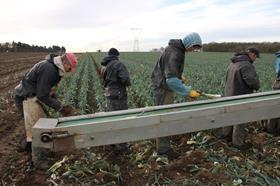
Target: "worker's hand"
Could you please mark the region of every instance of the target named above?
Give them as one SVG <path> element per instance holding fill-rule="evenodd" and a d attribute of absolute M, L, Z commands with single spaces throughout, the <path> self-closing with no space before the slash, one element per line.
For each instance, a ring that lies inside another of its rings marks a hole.
<path fill-rule="evenodd" d="M 189 97 L 193 98 L 197 98 L 197 97 L 201 96 L 201 92 L 200 91 L 192 90 L 191 90 L 189 94 Z"/>
<path fill-rule="evenodd" d="M 183 84 L 186 85 L 186 81 L 187 83 L 185 76 L 183 75 L 181 75 L 181 79 Z"/>
<path fill-rule="evenodd" d="M 53 98 L 56 98 L 57 100 L 57 95 L 55 91 L 51 91 L 49 95 Z"/>
<path fill-rule="evenodd" d="M 59 111 L 62 115 L 63 116 L 67 117 L 68 116 L 74 116 L 79 115 L 79 111 L 78 113 L 77 109 L 70 105 L 65 105 L 67 106 L 63 106 L 61 110 Z"/>

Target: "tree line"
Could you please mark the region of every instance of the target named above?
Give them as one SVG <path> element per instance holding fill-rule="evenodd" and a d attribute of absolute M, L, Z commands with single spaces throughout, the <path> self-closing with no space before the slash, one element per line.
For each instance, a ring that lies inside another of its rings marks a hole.
<path fill-rule="evenodd" d="M 203 44 L 203 51 L 212 52 L 236 52 L 245 51 L 246 49 L 250 47 L 254 47 L 259 49 L 261 53 L 274 53 L 280 50 L 280 42 L 263 42 L 259 43 L 255 42 L 224 42 L 220 43 L 213 42 L 206 44 Z"/>
<path fill-rule="evenodd" d="M 8 42 L 2 43 L 0 43 L 0 52 L 55 52 L 60 52 L 64 53 L 66 50 L 64 46 L 61 47 L 59 46 L 54 45 L 49 47 L 43 46 L 34 45 L 30 45 L 25 43 L 19 42 L 15 42 L 13 41 L 12 43 Z"/>

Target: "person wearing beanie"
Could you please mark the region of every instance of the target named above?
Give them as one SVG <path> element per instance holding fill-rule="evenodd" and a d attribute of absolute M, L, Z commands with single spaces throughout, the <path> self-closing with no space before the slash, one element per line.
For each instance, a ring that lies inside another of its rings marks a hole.
<path fill-rule="evenodd" d="M 112 48 L 108 51 L 108 55 L 101 60 L 102 70 L 101 69 L 104 82 L 105 94 L 107 104 L 106 105 L 106 111 L 110 112 L 111 111 L 124 110 L 128 109 L 127 87 L 131 85 L 129 74 L 129 73 L 125 65 L 120 61 L 118 56 L 120 55 L 118 50 L 114 48 Z M 129 149 L 128 145 L 125 143 L 124 143 L 117 145 L 113 145 L 117 151 L 128 151 Z"/>
<path fill-rule="evenodd" d="M 153 87 L 154 97 L 154 104 L 157 105 L 173 104 L 173 97 L 175 92 L 180 95 L 195 98 L 199 97 L 200 95 L 199 91 L 192 90 L 191 86 L 187 86 L 183 83 L 182 78 L 182 74 L 184 69 L 185 53 L 194 51 L 202 48 L 202 42 L 201 38 L 198 33 L 194 32 L 186 35 L 183 39 L 171 39 L 168 44 L 168 45 L 160 56 L 152 72 L 151 78 Z M 158 155 L 166 154 L 172 156 L 177 154 L 170 148 L 170 142 L 168 138 L 165 137 L 156 139 L 156 146 Z"/>
<path fill-rule="evenodd" d="M 32 133 L 32 128 L 39 119 L 47 116 L 42 106 L 43 104 L 51 108 L 65 116 L 76 114 L 76 110 L 70 106 L 63 106 L 61 102 L 57 100 L 56 96 L 54 96 L 53 87 L 55 87 L 66 73 L 71 73 L 75 72 L 76 66 L 78 61 L 73 53 L 67 53 L 59 57 L 58 55 L 52 54 L 49 55 L 43 60 L 34 65 L 25 75 L 19 84 L 15 88 L 15 104 L 18 111 L 20 115 L 24 118 L 25 126 L 25 133 L 26 137 L 21 141 L 19 147 L 19 151 L 31 151 Z"/>
<path fill-rule="evenodd" d="M 265 127 L 267 132 L 276 135 L 274 136 L 279 136 L 280 134 L 280 118 L 274 118 L 276 119 L 272 119 L 267 123 L 266 123 Z M 276 58 L 275 65 L 276 74 L 276 78 L 272 86 L 273 90 L 280 90 L 280 51 L 279 51 L 275 53 Z"/>
<path fill-rule="evenodd" d="M 225 97 L 230 96 L 234 96 L 254 93 L 259 90 L 260 86 L 260 82 L 254 64 L 255 60 L 260 57 L 260 53 L 258 49 L 254 48 L 248 48 L 246 51 L 238 52 L 231 58 L 231 62 L 228 67 L 225 81 L 224 94 Z M 233 126 L 225 127 L 222 128 L 222 133 L 221 137 L 229 140 L 227 141 L 232 141 L 233 146 L 241 150 L 245 150 L 249 148 L 250 144 L 246 142 L 246 135 L 247 137 L 246 128 L 247 123 Z"/>
<path fill-rule="evenodd" d="M 105 96 L 107 100 L 107 108 L 106 106 L 107 111 L 125 110 L 128 109 L 127 98 L 127 87 L 131 85 L 129 74 L 129 73 L 126 67 L 119 59 L 119 52 L 116 48 L 112 48 L 108 51 L 108 55 L 104 57 L 102 61 L 101 60 L 102 70 L 102 74 L 104 82 L 105 92 Z"/>
<path fill-rule="evenodd" d="M 113 48 L 111 48 L 108 52 L 109 57 L 110 55 L 119 56 L 119 51 L 117 49 Z"/>

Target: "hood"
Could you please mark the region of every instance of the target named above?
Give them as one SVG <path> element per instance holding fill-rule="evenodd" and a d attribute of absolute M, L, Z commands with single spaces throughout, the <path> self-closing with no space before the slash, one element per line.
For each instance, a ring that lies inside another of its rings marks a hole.
<path fill-rule="evenodd" d="M 185 48 L 182 42 L 182 40 L 178 39 L 171 39 L 168 44 L 170 46 L 172 46 L 179 49 L 183 51 L 185 51 Z"/>
<path fill-rule="evenodd" d="M 61 56 L 58 56 L 53 58 L 53 62 L 55 65 L 59 70 L 59 76 L 64 76 L 64 75 L 66 72 L 63 65 L 62 61 Z"/>
<path fill-rule="evenodd" d="M 53 62 L 54 61 L 54 57 L 55 57 L 59 56 L 53 53 L 51 53 L 49 54 L 44 58 L 50 62 Z"/>
<path fill-rule="evenodd" d="M 241 53 L 236 53 L 234 57 L 232 58 L 231 59 L 232 63 L 236 63 L 242 61 L 249 61 L 250 63 L 254 63 L 253 62 L 248 55 L 248 53 L 244 52 L 239 52 Z"/>
<path fill-rule="evenodd" d="M 101 62 L 102 67 L 103 66 L 107 66 L 107 65 L 110 61 L 117 60 L 118 60 L 118 57 L 114 55 L 109 55 L 105 57 L 104 57 L 102 61 Z"/>

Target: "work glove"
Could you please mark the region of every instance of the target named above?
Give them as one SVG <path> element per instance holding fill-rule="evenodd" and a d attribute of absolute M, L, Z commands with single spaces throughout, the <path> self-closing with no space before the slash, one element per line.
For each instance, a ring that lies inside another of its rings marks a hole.
<path fill-rule="evenodd" d="M 51 91 L 49 95 L 53 98 L 57 99 L 58 98 L 56 92 L 55 91 Z"/>
<path fill-rule="evenodd" d="M 186 79 L 184 75 L 181 75 L 182 84 L 186 85 Z"/>
<path fill-rule="evenodd" d="M 60 110 L 59 112 L 63 115 L 62 116 L 66 117 L 69 116 L 74 116 L 79 115 L 79 111 L 78 113 L 77 109 L 70 105 L 65 105 L 67 106 L 63 106 Z"/>
<path fill-rule="evenodd" d="M 191 90 L 189 94 L 189 97 L 193 98 L 197 98 L 197 97 L 201 96 L 201 92 L 200 91 L 192 90 Z"/>

